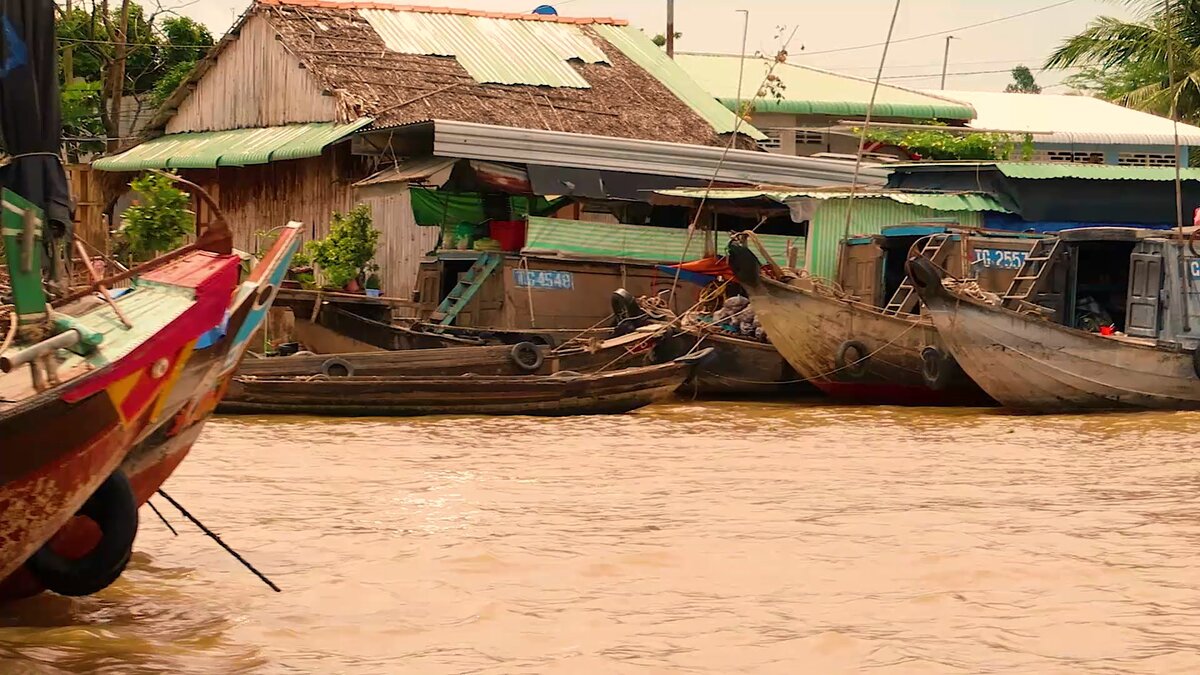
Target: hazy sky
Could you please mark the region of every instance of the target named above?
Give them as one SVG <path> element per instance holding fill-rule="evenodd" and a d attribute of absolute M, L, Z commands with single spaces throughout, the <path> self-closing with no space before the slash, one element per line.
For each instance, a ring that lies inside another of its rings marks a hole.
<path fill-rule="evenodd" d="M 881 47 L 817 54 L 824 51 L 884 42 L 894 0 L 676 0 L 676 30 L 684 33 L 677 50 L 739 53 L 742 31 L 741 9 L 750 10 L 748 52 L 776 53 L 778 26 L 786 26 L 785 34 L 798 29 L 789 50 L 792 61 L 864 77 L 873 77 L 880 58 Z M 1037 71 L 1046 56 L 1063 38 L 1080 30 L 1096 15 L 1130 16 L 1120 3 L 1109 0 L 1073 0 L 1061 6 L 1038 13 L 981 27 L 956 31 L 950 53 L 950 73 L 1002 72 L 1022 62 Z M 1057 4 L 1054 0 L 903 0 L 894 38 L 898 39 L 942 31 Z M 885 75 L 891 83 L 918 88 L 937 88 L 946 38 L 938 36 L 896 44 L 890 50 Z M 621 17 L 652 34 L 665 32 L 665 0 L 561 0 L 552 4 L 564 15 Z M 205 22 L 218 37 L 249 4 L 248 0 L 165 0 L 164 5 L 182 6 L 179 11 Z M 410 0 L 395 4 L 440 4 L 491 11 L 528 12 L 537 4 L 536 0 Z M 953 75 L 948 80 L 947 89 L 999 90 L 1011 79 L 1007 72 Z M 1043 86 L 1058 83 L 1064 75 L 1061 71 L 1036 75 Z"/>

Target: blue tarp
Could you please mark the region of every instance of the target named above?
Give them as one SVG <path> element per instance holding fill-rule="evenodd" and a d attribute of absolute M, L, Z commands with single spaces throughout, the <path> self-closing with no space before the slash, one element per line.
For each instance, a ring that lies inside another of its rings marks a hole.
<path fill-rule="evenodd" d="M 1057 221 L 1038 221 L 1028 222 L 1013 214 L 986 213 L 984 221 L 985 229 L 1020 232 L 1052 233 L 1070 229 L 1104 227 L 1131 227 L 1144 229 L 1163 230 L 1172 229 L 1176 226 L 1172 224 L 1143 224 Z"/>

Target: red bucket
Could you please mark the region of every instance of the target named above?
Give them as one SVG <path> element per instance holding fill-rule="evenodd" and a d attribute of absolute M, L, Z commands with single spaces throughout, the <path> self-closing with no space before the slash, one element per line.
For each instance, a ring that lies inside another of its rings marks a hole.
<path fill-rule="evenodd" d="M 489 231 L 490 237 L 500 243 L 501 251 L 512 252 L 520 251 L 524 246 L 526 237 L 526 221 L 491 221 Z"/>

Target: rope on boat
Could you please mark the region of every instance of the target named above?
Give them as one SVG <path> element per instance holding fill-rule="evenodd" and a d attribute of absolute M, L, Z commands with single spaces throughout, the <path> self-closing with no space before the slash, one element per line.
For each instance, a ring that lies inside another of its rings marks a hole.
<path fill-rule="evenodd" d="M 171 532 L 174 536 L 178 536 L 178 533 L 151 501 L 147 500 L 146 504 Z"/>
<path fill-rule="evenodd" d="M 275 592 L 281 592 L 280 588 L 272 581 L 250 563 L 235 550 L 227 544 L 215 533 L 208 528 L 163 490 L 159 488 L 157 492 L 179 511 L 186 518 L 198 527 L 204 534 L 208 536 L 229 553 L 240 563 L 254 574 Z"/>
<path fill-rule="evenodd" d="M 7 309 L 9 316 L 9 326 L 5 338 L 0 344 L 0 353 L 3 353 L 12 343 L 17 331 L 18 319 L 15 308 L 10 306 L 2 309 Z"/>

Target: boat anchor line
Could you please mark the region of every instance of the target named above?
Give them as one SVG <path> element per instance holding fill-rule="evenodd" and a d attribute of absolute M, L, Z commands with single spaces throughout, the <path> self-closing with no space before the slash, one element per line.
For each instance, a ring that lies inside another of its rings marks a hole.
<path fill-rule="evenodd" d="M 147 500 L 146 504 L 164 524 L 169 529 L 173 535 L 177 537 L 178 533 L 165 517 L 151 501 Z"/>
<path fill-rule="evenodd" d="M 161 488 L 156 491 L 173 506 L 186 518 L 199 528 L 204 534 L 211 538 L 220 546 L 233 556 L 236 560 L 254 574 L 270 588 L 276 592 L 281 592 L 280 588 L 236 551 L 222 540 L 219 536 L 207 527 Z"/>

